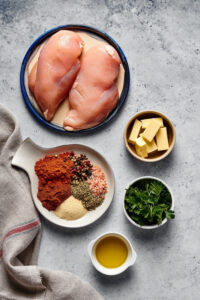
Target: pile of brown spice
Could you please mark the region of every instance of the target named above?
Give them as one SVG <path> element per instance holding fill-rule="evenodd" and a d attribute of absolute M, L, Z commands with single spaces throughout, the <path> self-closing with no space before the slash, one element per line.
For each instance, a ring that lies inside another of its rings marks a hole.
<path fill-rule="evenodd" d="M 71 159 L 71 155 L 70 151 L 65 153 L 58 154 L 52 155 L 47 155 L 42 159 L 36 162 L 35 167 L 35 171 L 40 181 L 45 183 L 50 180 L 57 180 L 55 179 L 64 180 L 71 180 L 72 172 L 72 168 L 74 167 L 74 163 Z"/>
<path fill-rule="evenodd" d="M 55 210 L 58 205 L 59 205 L 66 199 L 71 195 L 71 179 L 73 175 L 72 169 L 75 163 L 71 159 L 71 154 L 67 152 L 68 153 L 64 153 L 57 155 L 47 155 L 42 159 L 36 162 L 35 167 L 35 171 L 39 179 L 38 190 L 38 195 L 37 193 L 38 198 L 42 203 L 43 206 L 49 210 Z"/>
<path fill-rule="evenodd" d="M 52 180 L 53 181 L 49 181 L 45 184 L 44 184 L 39 181 L 38 194 L 37 193 L 38 198 L 42 203 L 42 204 L 46 209 L 50 210 L 54 210 L 65 200 L 71 196 L 71 183 L 70 183 L 66 181 Z"/>

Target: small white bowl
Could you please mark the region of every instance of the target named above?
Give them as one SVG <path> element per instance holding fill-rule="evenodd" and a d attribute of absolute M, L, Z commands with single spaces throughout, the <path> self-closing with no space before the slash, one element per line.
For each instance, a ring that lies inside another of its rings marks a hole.
<path fill-rule="evenodd" d="M 127 212 L 125 208 L 125 197 L 123 200 L 123 208 L 125 215 L 130 222 L 137 227 L 144 229 L 155 229 L 165 224 L 168 220 L 167 218 L 163 219 L 162 223 L 158 225 L 159 224 L 153 225 L 147 225 L 141 226 L 133 220 L 130 217 Z M 170 192 L 172 200 L 171 209 L 172 210 L 174 210 L 174 197 L 170 188 L 164 181 L 156 177 L 150 176 L 144 176 L 140 177 L 131 182 L 128 186 L 129 187 L 133 184 L 143 179 L 153 179 L 159 181 L 164 185 L 165 185 L 169 192 Z"/>
<path fill-rule="evenodd" d="M 111 276 L 120 274 L 135 263 L 137 256 L 137 255 L 130 242 L 123 234 L 115 232 L 110 232 L 103 234 L 98 237 L 94 240 L 89 243 L 88 248 L 88 252 L 91 259 L 93 265 L 100 273 Z M 98 262 L 95 253 L 95 251 L 97 244 L 104 238 L 109 236 L 115 236 L 119 238 L 124 241 L 127 247 L 128 251 L 128 255 L 126 260 L 120 267 L 114 268 L 107 268 L 103 266 Z"/>

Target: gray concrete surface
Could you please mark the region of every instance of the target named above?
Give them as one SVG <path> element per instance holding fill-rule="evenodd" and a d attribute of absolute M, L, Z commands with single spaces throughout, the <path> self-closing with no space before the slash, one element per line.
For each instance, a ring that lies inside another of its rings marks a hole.
<path fill-rule="evenodd" d="M 40 145 L 47 147 L 70 143 L 82 143 L 93 147 L 102 153 L 112 165 L 116 178 L 116 191 L 113 203 L 106 215 L 90 227 L 80 230 L 63 230 L 50 224 L 42 218 L 43 233 L 39 258 L 39 265 L 55 269 L 71 271 L 92 284 L 106 299 L 132 300 L 200 300 L 200 182 L 200 136 L 200 104 L 199 100 L 200 90 L 200 2 L 195 0 L 175 1 L 129 1 L 72 0 L 66 1 L 20 0 L 16 1 L 0 0 L 0 19 L 1 25 L 0 48 L 0 101 L 12 110 L 20 122 L 23 138 L 30 137 Z M 120 44 L 126 55 L 130 66 L 131 78 L 131 86 L 126 105 L 116 119 L 105 128 L 93 134 L 80 136 L 64 136 L 50 131 L 40 125 L 29 113 L 22 99 L 19 84 L 20 65 L 27 48 L 44 31 L 58 25 L 76 23 L 94 26 L 107 32 Z M 125 219 L 122 209 L 123 190 L 131 180 L 141 175 L 154 175 L 166 181 L 172 188 L 175 198 L 176 219 L 156 231 L 144 232 L 133 227 Z M 129 118 L 137 111 L 152 109 L 164 112 L 176 125 L 177 140 L 174 152 L 166 159 L 156 164 L 147 164 L 134 160 L 125 149 L 122 136 L 124 128 Z M 91 265 L 86 249 L 89 241 L 105 231 L 116 229 L 129 237 L 138 254 L 136 265 L 117 278 L 107 278 L 97 273 Z"/>

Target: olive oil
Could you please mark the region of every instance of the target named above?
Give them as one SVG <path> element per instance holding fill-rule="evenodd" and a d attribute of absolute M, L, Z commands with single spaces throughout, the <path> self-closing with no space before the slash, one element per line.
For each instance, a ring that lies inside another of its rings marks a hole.
<path fill-rule="evenodd" d="M 121 266 L 126 260 L 128 256 L 128 249 L 125 243 L 121 238 L 114 236 L 107 236 L 99 241 L 95 249 L 95 254 L 98 262 L 103 266 L 107 268 L 116 268 Z"/>

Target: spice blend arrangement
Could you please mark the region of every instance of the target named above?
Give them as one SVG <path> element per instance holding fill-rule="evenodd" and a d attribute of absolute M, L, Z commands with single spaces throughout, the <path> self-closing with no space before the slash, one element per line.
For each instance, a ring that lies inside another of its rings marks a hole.
<path fill-rule="evenodd" d="M 39 179 L 38 186 L 38 192 L 37 196 L 44 207 L 50 211 L 54 211 L 57 216 L 61 218 L 70 220 L 77 219 L 83 216 L 87 211 L 92 210 L 101 205 L 105 198 L 105 194 L 107 193 L 107 185 L 105 175 L 100 166 L 91 163 L 89 159 L 83 154 L 76 154 L 73 152 L 66 152 L 61 154 L 47 155 L 42 159 L 38 160 L 35 164 L 35 172 Z"/>

